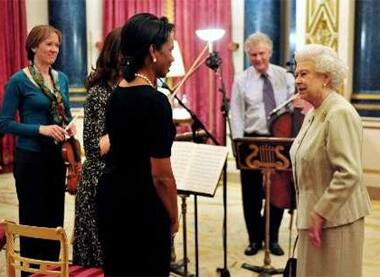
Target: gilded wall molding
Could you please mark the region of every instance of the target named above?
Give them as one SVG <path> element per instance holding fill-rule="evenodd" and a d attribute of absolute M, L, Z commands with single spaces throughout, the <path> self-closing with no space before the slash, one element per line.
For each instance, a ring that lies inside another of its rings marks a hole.
<path fill-rule="evenodd" d="M 306 43 L 315 43 L 324 45 L 329 46 L 338 51 L 338 43 L 339 21 L 339 0 L 307 0 L 306 10 Z"/>
<path fill-rule="evenodd" d="M 69 93 L 87 93 L 87 92 L 86 88 L 82 87 L 69 87 Z"/>
<path fill-rule="evenodd" d="M 360 93 L 354 93 L 351 95 L 351 99 L 354 100 L 380 100 L 380 91 L 376 91 L 370 94 Z"/>
<path fill-rule="evenodd" d="M 380 104 L 363 104 L 354 103 L 352 104 L 357 110 L 368 111 L 380 111 Z"/>
<path fill-rule="evenodd" d="M 368 168 L 364 168 L 363 171 L 364 173 L 371 174 L 380 175 L 380 170 L 376 169 Z"/>

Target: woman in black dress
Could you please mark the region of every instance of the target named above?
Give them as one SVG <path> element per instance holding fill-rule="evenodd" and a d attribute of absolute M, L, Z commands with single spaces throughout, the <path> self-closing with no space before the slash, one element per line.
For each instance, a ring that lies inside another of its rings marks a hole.
<path fill-rule="evenodd" d="M 171 237 L 178 229 L 177 195 L 175 182 L 170 163 L 171 148 L 175 135 L 175 128 L 173 124 L 171 107 L 165 95 L 157 91 L 155 86 L 157 78 L 165 77 L 173 60 L 171 52 L 173 48 L 173 25 L 169 23 L 166 18 L 159 18 L 147 12 L 132 16 L 122 29 L 121 40 L 121 51 L 126 67 L 123 73 L 123 79 L 110 98 L 106 113 L 106 130 L 109 135 L 111 145 L 103 175 L 99 181 L 98 205 L 99 233 L 104 256 L 104 271 L 106 276 L 168 276 L 170 268 Z"/>
<path fill-rule="evenodd" d="M 97 60 L 96 67 L 87 79 L 86 86 L 88 93 L 84 109 L 84 129 L 83 134 L 86 159 L 84 163 L 82 177 L 79 186 L 75 201 L 75 222 L 73 252 L 73 260 L 74 264 L 84 266 L 101 266 L 103 263 L 103 257 L 98 236 L 96 213 L 95 209 L 98 180 L 105 165 L 103 155 L 109 150 L 109 141 L 105 129 L 105 117 L 106 105 L 113 88 L 117 85 L 121 78 L 120 59 L 120 44 L 121 28 L 116 28 L 106 36 L 103 47 Z"/>

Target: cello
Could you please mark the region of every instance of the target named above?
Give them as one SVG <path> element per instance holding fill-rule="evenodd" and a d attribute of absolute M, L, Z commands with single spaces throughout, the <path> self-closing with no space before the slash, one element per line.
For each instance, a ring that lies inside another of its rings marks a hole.
<path fill-rule="evenodd" d="M 302 112 L 302 107 L 297 106 L 289 107 L 290 103 L 298 97 L 295 94 L 294 96 L 271 112 L 268 124 L 271 136 L 285 138 L 294 138 L 298 133 L 301 127 L 305 115 Z M 286 171 L 282 171 L 280 172 L 276 172 L 272 174 L 271 185 L 271 193 L 270 200 L 271 204 L 278 208 L 290 209 L 294 209 L 296 205 L 295 192 L 293 181 L 292 172 Z"/>

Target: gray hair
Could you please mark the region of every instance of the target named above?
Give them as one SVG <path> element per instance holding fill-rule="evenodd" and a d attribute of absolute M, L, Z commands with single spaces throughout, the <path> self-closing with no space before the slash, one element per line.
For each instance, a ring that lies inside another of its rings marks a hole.
<path fill-rule="evenodd" d="M 317 44 L 308 44 L 301 49 L 296 52 L 295 57 L 297 63 L 307 61 L 314 63 L 315 71 L 319 73 L 326 74 L 331 78 L 330 88 L 334 90 L 338 90 L 342 84 L 347 75 L 347 67 L 344 63 L 338 56 L 336 52 L 331 48 L 323 45 Z"/>
<path fill-rule="evenodd" d="M 245 40 L 244 46 L 244 50 L 247 54 L 252 47 L 254 47 L 260 43 L 265 43 L 272 52 L 273 44 L 273 43 L 269 36 L 265 34 L 260 32 L 257 32 L 252 34 Z"/>

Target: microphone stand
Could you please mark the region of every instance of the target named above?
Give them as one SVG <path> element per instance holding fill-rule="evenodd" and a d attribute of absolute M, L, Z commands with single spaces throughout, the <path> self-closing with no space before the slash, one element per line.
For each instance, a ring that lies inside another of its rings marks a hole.
<path fill-rule="evenodd" d="M 221 145 L 216 139 L 207 129 L 202 122 L 192 110 L 183 103 L 181 99 L 177 96 L 176 91 L 172 89 L 163 81 L 159 79 L 161 83 L 163 88 L 168 89 L 172 97 L 174 97 L 178 102 L 190 115 L 192 119 L 191 130 L 192 128 L 192 140 L 197 143 L 199 142 L 196 135 L 197 130 L 202 129 L 206 134 L 208 138 L 210 138 L 215 145 Z M 196 271 L 195 276 L 197 277 L 199 276 L 198 241 L 198 217 L 197 200 L 197 196 L 198 195 L 194 194 L 194 208 L 195 244 L 195 269 Z M 185 244 L 186 246 L 186 235 L 184 234 L 184 259 L 183 263 L 184 269 L 183 276 L 188 277 L 187 266 L 187 258 Z M 185 198 L 188 196 L 184 196 L 182 199 L 182 205 L 184 211 L 186 207 Z M 186 230 L 185 223 L 185 219 L 186 215 L 183 213 L 184 231 L 185 234 Z M 182 274 L 182 272 L 178 272 L 178 266 L 175 267 L 175 273 Z"/>
<path fill-rule="evenodd" d="M 209 56 L 206 61 L 206 65 L 215 72 L 216 75 L 220 82 L 221 87 L 217 90 L 222 93 L 222 104 L 220 110 L 223 116 L 223 130 L 222 132 L 224 140 L 222 145 L 226 146 L 226 124 L 228 123 L 230 134 L 231 140 L 232 142 L 232 137 L 231 126 L 229 118 L 229 101 L 226 96 L 226 89 L 223 77 L 220 71 L 220 66 L 222 61 L 217 51 L 213 51 Z M 227 161 L 226 161 L 223 168 L 223 224 L 223 268 L 217 268 L 216 270 L 221 277 L 230 277 L 230 273 L 228 268 L 227 257 Z"/>
<path fill-rule="evenodd" d="M 169 99 L 175 98 L 178 102 L 190 115 L 192 119 L 192 126 L 191 124 L 193 141 L 197 143 L 196 130 L 200 129 L 204 130 L 206 134 L 212 141 L 216 145 L 221 145 L 211 133 L 210 133 L 192 110 L 186 106 L 176 94 L 178 90 L 188 78 L 202 63 L 201 58 L 207 48 L 204 48 L 199 56 L 181 82 L 172 90 L 166 83 L 159 79 L 162 84 L 162 87 L 168 89 L 171 95 Z M 223 134 L 224 140 L 222 145 L 226 145 L 226 127 L 227 121 L 229 127 L 231 139 L 232 139 L 231 125 L 229 118 L 229 102 L 226 96 L 226 90 L 224 81 L 222 76 L 218 71 L 219 67 L 222 63 L 221 59 L 216 51 L 210 53 L 208 57 L 205 60 L 207 66 L 214 71 L 219 80 L 220 80 L 221 86 L 218 90 L 222 93 L 222 102 L 221 111 L 223 115 L 223 120 L 224 124 L 223 129 Z M 218 268 L 216 270 L 221 277 L 230 277 L 230 273 L 228 269 L 227 260 L 227 161 L 226 161 L 223 168 L 223 210 L 224 214 L 223 225 L 223 236 L 224 264 L 223 268 Z M 197 206 L 197 196 L 194 195 L 194 202 L 195 207 L 194 211 L 195 223 L 195 241 L 196 263 L 196 276 L 199 276 L 198 261 L 198 239 Z"/>

